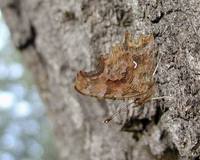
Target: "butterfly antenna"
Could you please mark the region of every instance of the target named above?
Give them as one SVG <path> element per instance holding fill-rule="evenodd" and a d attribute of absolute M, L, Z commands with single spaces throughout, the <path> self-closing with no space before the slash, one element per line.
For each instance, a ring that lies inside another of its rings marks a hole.
<path fill-rule="evenodd" d="M 120 108 L 121 109 L 117 111 L 103 121 L 103 123 L 108 124 L 117 116 L 122 112 L 127 112 L 128 111 L 128 107 L 135 102 L 132 102 L 128 103 L 127 106 L 126 104 L 124 108 L 124 106 Z M 135 105 L 134 108 L 138 106 L 139 105 Z"/>

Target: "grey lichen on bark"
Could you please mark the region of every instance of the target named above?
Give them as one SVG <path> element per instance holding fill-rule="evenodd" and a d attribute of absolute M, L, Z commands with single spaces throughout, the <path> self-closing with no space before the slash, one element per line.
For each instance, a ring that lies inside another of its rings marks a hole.
<path fill-rule="evenodd" d="M 60 159 L 79 159 L 86 160 L 90 159 L 117 160 L 139 159 L 143 160 L 166 159 L 192 159 L 200 157 L 200 105 L 200 82 L 200 56 L 199 51 L 200 3 L 195 0 L 119 0 L 108 1 L 104 0 L 62 0 L 58 1 L 52 0 L 28 0 L 24 1 L 20 0 L 1 0 L 0 5 L 8 25 L 11 31 L 14 44 L 21 52 L 27 65 L 32 71 L 44 102 L 46 103 L 48 114 L 54 126 L 58 149 L 60 153 Z M 172 96 L 174 100 L 165 100 L 153 101 L 145 105 L 144 107 L 136 108 L 133 115 L 122 129 L 130 132 L 121 132 L 118 127 L 108 127 L 100 122 L 111 112 L 111 106 L 126 105 L 126 102 L 118 102 L 99 100 L 82 96 L 75 92 L 73 88 L 74 77 L 79 69 L 90 70 L 94 66 L 96 57 L 100 54 L 109 52 L 112 44 L 118 42 L 122 37 L 125 31 L 133 33 L 136 37 L 142 34 L 153 34 L 155 38 L 158 49 L 158 57 L 162 58 L 155 76 L 157 87 L 157 96 Z"/>

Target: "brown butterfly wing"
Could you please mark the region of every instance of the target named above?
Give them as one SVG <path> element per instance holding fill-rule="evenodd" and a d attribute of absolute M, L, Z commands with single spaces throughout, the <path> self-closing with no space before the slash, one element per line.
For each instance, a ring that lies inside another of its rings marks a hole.
<path fill-rule="evenodd" d="M 77 74 L 75 85 L 76 90 L 83 94 L 100 98 L 119 99 L 123 99 L 128 98 L 137 97 L 141 100 L 147 98 L 154 85 L 154 82 L 152 77 L 155 67 L 154 62 L 153 45 L 153 40 L 152 36 L 142 36 L 137 42 L 133 42 L 129 35 L 125 35 L 125 41 L 120 45 L 113 47 L 111 54 L 105 56 L 101 56 L 98 71 L 94 72 L 90 72 L 88 73 L 81 71 Z"/>

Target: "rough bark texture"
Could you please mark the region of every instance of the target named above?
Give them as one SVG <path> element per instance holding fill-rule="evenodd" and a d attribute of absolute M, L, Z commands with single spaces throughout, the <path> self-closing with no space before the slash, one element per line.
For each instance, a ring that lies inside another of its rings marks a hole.
<path fill-rule="evenodd" d="M 200 81 L 200 36 L 200 0 L 115 0 L 111 1 L 105 0 L 6 0 L 0 0 L 0 5 L 7 23 L 11 30 L 13 41 L 16 46 L 21 52 L 26 62 L 32 71 L 43 99 L 46 104 L 48 113 L 54 126 L 58 149 L 60 153 L 60 159 L 64 160 L 68 159 L 75 160 L 79 159 L 84 160 L 128 160 L 183 159 L 197 159 L 200 155 Z M 124 31 L 128 31 L 136 35 L 153 33 L 155 37 L 158 48 L 158 57 L 162 57 L 156 74 L 157 90 L 157 96 L 170 95 L 175 98 L 171 100 L 154 101 L 134 110 L 133 118 L 124 126 L 124 130 L 129 130 L 129 132 L 123 132 L 119 130 L 120 126 L 112 125 L 109 127 L 101 123 L 101 120 L 109 114 L 112 110 L 112 106 L 125 105 L 127 102 L 119 102 L 100 100 L 80 95 L 74 91 L 73 86 L 74 79 L 76 72 L 81 69 L 90 70 L 94 66 L 96 57 L 101 53 L 108 53 L 112 43 L 120 40 L 123 35 Z"/>

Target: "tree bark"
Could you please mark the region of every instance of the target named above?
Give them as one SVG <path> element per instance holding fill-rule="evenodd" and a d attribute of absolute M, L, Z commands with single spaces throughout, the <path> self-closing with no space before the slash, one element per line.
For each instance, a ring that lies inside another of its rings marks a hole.
<path fill-rule="evenodd" d="M 0 5 L 7 23 L 11 31 L 13 41 L 15 45 L 20 51 L 26 63 L 31 70 L 38 86 L 41 95 L 47 107 L 48 116 L 53 124 L 56 141 L 61 160 L 69 159 L 74 160 L 80 159 L 83 160 L 131 160 L 187 159 L 197 159 L 200 155 L 200 82 L 200 53 L 199 55 L 200 47 L 200 1 L 196 0 L 117 0 L 110 1 L 104 0 L 28 0 L 24 1 L 20 0 L 0 0 Z M 99 100 L 78 94 L 73 88 L 75 75 L 80 69 L 89 70 L 94 66 L 96 57 L 102 53 L 108 53 L 114 43 L 118 42 L 122 38 L 125 31 L 128 31 L 137 37 L 141 34 L 153 34 L 157 45 L 158 53 L 157 59 L 161 57 L 155 77 L 157 86 L 156 96 L 172 96 L 174 99 L 167 99 L 149 102 L 143 107 L 133 109 L 134 113 L 131 118 L 127 119 L 122 132 L 120 129 L 121 125 L 117 124 L 113 121 L 109 127 L 100 122 L 113 111 L 113 105 L 116 109 L 120 105 L 126 105 L 128 102 L 116 101 Z"/>

